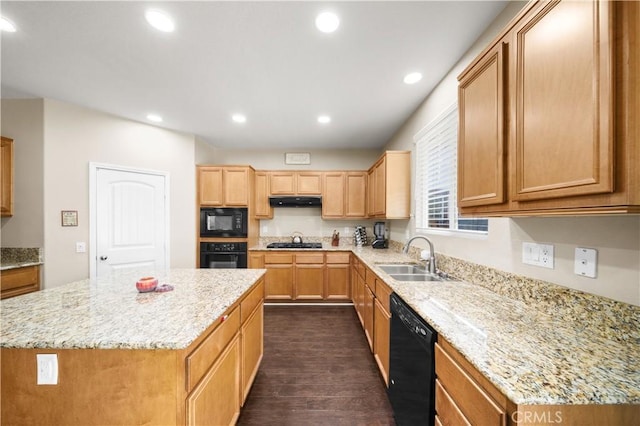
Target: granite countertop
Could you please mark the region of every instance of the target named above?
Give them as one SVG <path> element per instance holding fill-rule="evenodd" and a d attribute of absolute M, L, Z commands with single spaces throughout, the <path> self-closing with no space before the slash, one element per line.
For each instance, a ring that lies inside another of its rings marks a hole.
<path fill-rule="evenodd" d="M 587 322 L 580 318 L 568 318 L 561 311 L 546 310 L 500 295 L 480 286 L 462 281 L 430 282 L 398 282 L 377 267 L 377 263 L 395 263 L 412 261 L 407 255 L 389 250 L 362 249 L 354 249 L 354 253 L 471 363 L 513 402 L 520 405 L 603 404 L 640 404 L 640 330 L 621 322 L 617 338 L 610 339 L 604 329 L 615 312 L 605 311 L 594 313 L 595 321 Z M 638 323 L 637 310 L 629 305 L 634 324 Z"/>
<path fill-rule="evenodd" d="M 41 348 L 64 349 L 90 348 L 103 349 L 182 349 L 187 347 L 249 289 L 265 273 L 265 269 L 172 269 L 162 275 L 158 274 L 159 284 L 169 284 L 175 287 L 173 291 L 163 292 L 139 293 L 135 286 L 136 280 L 146 274 L 128 272 L 111 279 L 99 280 L 82 280 L 58 287 L 0 301 L 0 315 L 2 326 L 0 333 L 0 348 Z"/>
<path fill-rule="evenodd" d="M 43 264 L 43 262 L 37 261 L 26 261 L 24 262 L 12 262 L 4 263 L 0 264 L 0 271 L 15 269 L 26 267 L 41 265 Z"/>

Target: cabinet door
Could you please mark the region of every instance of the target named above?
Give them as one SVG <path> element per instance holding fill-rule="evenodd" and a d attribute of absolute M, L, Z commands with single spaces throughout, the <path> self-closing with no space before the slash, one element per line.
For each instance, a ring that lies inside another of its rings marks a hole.
<path fill-rule="evenodd" d="M 515 136 L 513 142 L 511 167 L 516 173 L 511 199 L 522 201 L 611 192 L 614 186 L 613 175 L 613 80 L 612 63 L 613 46 L 611 9 L 616 2 L 600 1 L 586 2 L 560 1 L 543 4 L 532 11 L 514 30 L 515 57 L 514 63 L 515 113 Z"/>
<path fill-rule="evenodd" d="M 241 329 L 242 347 L 242 405 L 245 402 L 254 380 L 261 362 L 263 355 L 263 320 L 264 312 L 262 302 L 259 305 L 243 325 Z"/>
<path fill-rule="evenodd" d="M 374 333 L 374 299 L 375 301 L 374 295 L 368 285 L 364 285 L 364 313 L 363 315 L 365 336 L 366 336 L 370 349 L 373 353 Z"/>
<path fill-rule="evenodd" d="M 198 169 L 198 192 L 200 205 L 205 206 L 222 206 L 224 203 L 223 180 L 223 169 L 220 167 L 204 167 Z"/>
<path fill-rule="evenodd" d="M 294 172 L 270 172 L 270 187 L 272 195 L 295 195 L 296 188 L 296 184 L 295 179 L 296 177 Z"/>
<path fill-rule="evenodd" d="M 249 203 L 249 169 L 244 167 L 238 167 L 234 168 L 226 167 L 223 170 L 224 198 L 224 204 L 227 206 L 238 206 L 247 207 Z"/>
<path fill-rule="evenodd" d="M 386 211 L 386 158 L 383 157 L 381 161 L 376 165 L 374 173 L 375 173 L 375 183 L 374 206 L 374 214 L 380 216 L 384 216 Z"/>
<path fill-rule="evenodd" d="M 322 195 L 322 172 L 297 172 L 296 181 L 296 193 L 299 195 Z"/>
<path fill-rule="evenodd" d="M 0 285 L 1 289 L 0 298 L 3 299 L 40 290 L 40 270 L 38 265 L 34 266 L 24 267 L 0 271 Z"/>
<path fill-rule="evenodd" d="M 368 171 L 367 178 L 367 216 L 375 216 L 375 197 L 376 191 L 375 176 L 376 176 L 375 172 L 375 168 L 373 168 Z"/>
<path fill-rule="evenodd" d="M 295 299 L 317 299 L 322 300 L 324 297 L 324 265 L 303 264 L 305 265 L 296 265 L 295 292 Z"/>
<path fill-rule="evenodd" d="M 331 264 L 327 263 L 326 268 L 327 268 L 325 298 L 328 300 L 350 300 L 350 281 L 349 277 L 350 273 L 350 268 L 348 264 Z"/>
<path fill-rule="evenodd" d="M 458 206 L 463 207 L 497 204 L 505 202 L 506 171 L 505 164 L 505 128 L 504 103 L 505 65 L 504 61 L 507 45 L 499 44 L 461 78 L 458 92 L 459 98 L 458 174 Z"/>
<path fill-rule="evenodd" d="M 229 344 L 227 348 L 187 399 L 187 424 L 193 426 L 206 424 L 215 425 L 225 425 L 234 424 L 240 414 L 240 347 L 237 335 Z"/>
<path fill-rule="evenodd" d="M 353 217 L 362 218 L 366 217 L 366 192 L 367 172 L 347 172 L 345 178 L 346 191 L 345 200 L 345 217 Z"/>
<path fill-rule="evenodd" d="M 293 300 L 293 291 L 294 269 L 293 264 L 280 264 L 276 265 L 268 264 L 266 266 L 267 271 L 265 275 L 265 299 Z"/>
<path fill-rule="evenodd" d="M 324 186 L 325 190 L 323 195 L 322 206 L 322 216 L 325 218 L 340 218 L 344 217 L 344 197 L 345 195 L 344 172 L 326 172 L 324 175 Z"/>
<path fill-rule="evenodd" d="M 384 307 L 376 297 L 374 304 L 374 317 L 373 321 L 374 329 L 374 335 L 373 339 L 374 343 L 374 357 L 377 363 L 382 376 L 388 387 L 389 359 L 390 329 L 390 321 L 391 315 Z"/>
<path fill-rule="evenodd" d="M 3 137 L 1 138 L 0 159 L 0 215 L 3 217 L 8 217 L 13 215 L 13 184 L 14 168 L 13 164 L 14 160 L 13 155 L 13 140 L 8 138 Z"/>
<path fill-rule="evenodd" d="M 257 218 L 268 219 L 273 218 L 273 208 L 269 204 L 269 196 L 270 192 L 269 179 L 269 175 L 265 172 L 255 172 L 255 217 Z"/>

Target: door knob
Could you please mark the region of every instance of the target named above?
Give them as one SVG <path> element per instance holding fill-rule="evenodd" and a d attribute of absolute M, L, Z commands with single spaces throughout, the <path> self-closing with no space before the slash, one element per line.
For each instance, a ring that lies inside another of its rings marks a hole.
<path fill-rule="evenodd" d="M 108 259 L 108 256 L 100 256 L 100 260 L 104 261 Z"/>

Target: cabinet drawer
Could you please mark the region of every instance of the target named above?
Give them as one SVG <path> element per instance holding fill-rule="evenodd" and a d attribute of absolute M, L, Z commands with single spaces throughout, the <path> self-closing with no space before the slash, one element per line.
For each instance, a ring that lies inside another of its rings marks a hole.
<path fill-rule="evenodd" d="M 472 378 L 444 351 L 440 345 L 436 343 L 435 348 L 435 353 L 436 375 L 441 385 L 451 398 L 457 405 L 466 418 L 474 425 L 506 425 L 506 414 Z"/>
<path fill-rule="evenodd" d="M 187 393 L 197 384 L 220 354 L 238 331 L 240 326 L 240 318 L 239 309 L 235 308 L 227 317 L 191 354 L 187 356 L 186 361 Z"/>
<path fill-rule="evenodd" d="M 439 380 L 436 380 L 435 393 L 435 403 L 436 411 L 442 425 L 460 425 L 471 426 L 471 425 L 462 413 L 448 393 L 443 388 Z"/>
<path fill-rule="evenodd" d="M 246 321 L 254 310 L 257 305 L 263 300 L 264 290 L 264 279 L 261 279 L 258 283 L 242 301 L 240 311 L 242 325 Z"/>
<path fill-rule="evenodd" d="M 293 264 L 293 254 L 287 253 L 268 253 L 264 255 L 264 259 L 265 264 Z"/>
<path fill-rule="evenodd" d="M 296 254 L 296 264 L 324 264 L 324 253 L 306 253 L 302 254 Z"/>
<path fill-rule="evenodd" d="M 375 283 L 375 291 L 376 297 L 387 312 L 390 312 L 390 295 L 392 291 L 388 285 L 381 280 L 376 278 Z"/>
<path fill-rule="evenodd" d="M 350 253 L 344 252 L 340 253 L 326 253 L 326 263 L 329 264 L 349 264 L 350 258 Z"/>
<path fill-rule="evenodd" d="M 1 293 L 1 298 L 7 298 L 40 290 L 39 271 L 39 266 L 28 266 L 30 267 L 25 267 L 0 271 Z"/>

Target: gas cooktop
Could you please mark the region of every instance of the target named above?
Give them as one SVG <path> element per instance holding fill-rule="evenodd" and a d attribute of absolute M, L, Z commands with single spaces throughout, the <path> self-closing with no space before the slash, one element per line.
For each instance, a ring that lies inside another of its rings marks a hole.
<path fill-rule="evenodd" d="M 279 242 L 275 242 L 267 245 L 266 247 L 270 249 L 322 249 L 322 243 L 295 243 Z"/>

